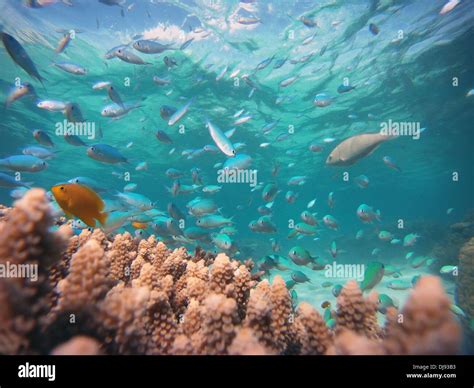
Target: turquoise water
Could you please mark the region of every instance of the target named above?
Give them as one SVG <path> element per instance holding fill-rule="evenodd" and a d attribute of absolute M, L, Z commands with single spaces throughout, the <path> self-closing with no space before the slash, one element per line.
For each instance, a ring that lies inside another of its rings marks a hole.
<path fill-rule="evenodd" d="M 38 96 L 20 98 L 2 111 L 0 153 L 2 157 L 20 154 L 25 146 L 37 145 L 31 131 L 38 128 L 47 132 L 55 144 L 47 169 L 36 173 L 21 172 L 21 180 L 46 189 L 80 175 L 96 180 L 107 191 L 98 193 L 105 201 L 113 200 L 128 182 L 137 184 L 136 192 L 152 200 L 155 208 L 165 212 L 170 201 L 185 213 L 187 203 L 197 197 L 213 199 L 225 217 L 231 218 L 238 233 L 231 236 L 233 256 L 258 260 L 266 255 L 279 254 L 288 271 L 273 269 L 266 276 L 280 274 L 289 281 L 292 270 L 302 270 L 313 282 L 294 285 L 300 299 L 317 304 L 332 297 L 331 287 L 321 288 L 324 273 L 295 265 L 287 256 L 295 244 L 331 263 L 333 259 L 327 251 L 335 241 L 340 252 L 335 259 L 338 263 L 363 264 L 376 260 L 398 267 L 407 282 L 420 273 L 439 273 L 440 265 L 457 264 L 456 257 L 414 270 L 405 254 L 430 256 L 440 234 L 448 231 L 448 226 L 464 219 L 473 205 L 473 98 L 468 92 L 474 88 L 473 55 L 474 4 L 464 0 L 448 13 L 439 15 L 445 1 L 245 1 L 208 1 L 128 2 L 121 6 L 108 6 L 95 1 L 74 1 L 72 8 L 60 2 L 35 9 L 13 0 L 0 1 L 1 29 L 20 41 L 45 80 L 43 86 L 14 63 L 2 46 L 0 77 L 2 96 L 5 100 L 16 78 L 33 84 Z M 116 147 L 127 159 L 128 163 L 107 164 L 88 157 L 85 147 L 74 147 L 55 134 L 55 125 L 65 120 L 62 112 L 50 112 L 37 107 L 38 100 L 55 100 L 77 103 L 85 120 L 95 125 L 97 140 L 81 137 L 88 147 L 98 142 Z M 423 129 L 418 140 L 406 135 L 383 143 L 373 153 L 350 166 L 337 167 L 325 164 L 327 156 L 342 140 L 361 133 L 376 132 L 387 122 L 413 122 Z M 247 183 L 217 183 L 219 165 L 229 158 L 222 152 L 200 152 L 205 145 L 215 145 L 205 124 L 207 119 L 224 131 L 236 127 L 231 143 L 245 143 L 236 153 L 252 157 L 251 170 L 257 170 L 257 186 L 255 190 Z M 279 191 L 270 210 L 276 233 L 254 233 L 247 225 L 261 216 L 256 209 L 263 204 L 262 186 L 274 181 Z M 91 88 L 98 81 L 111 81 L 123 102 L 141 105 L 117 120 L 101 116 L 102 108 L 111 103 L 106 91 Z M 203 184 L 192 193 L 173 196 L 165 189 L 174 183 L 164 172 L 171 167 L 182 171 L 181 185 L 193 185 L 191 170 L 199 167 Z M 314 213 L 320 222 L 315 235 L 286 238 L 304 210 Z M 145 54 L 133 49 L 133 39 L 151 39 L 171 44 L 174 49 L 160 54 Z M 126 63 L 118 58 L 104 59 L 105 52 L 119 44 L 151 64 L 142 66 Z M 182 107 L 193 97 L 193 102 L 185 116 L 172 126 L 160 116 L 160 106 Z M 223 251 L 216 244 L 193 241 L 169 234 L 160 236 L 172 246 L 186 245 L 191 252 L 197 244 L 215 252 Z M 414 247 L 380 240 L 376 235 L 383 230 L 390 231 L 397 240 L 412 232 L 421 236 Z M 355 212 L 362 203 L 381 210 L 381 220 L 364 225 Z M 87 75 L 73 75 L 50 65 L 54 62 L 72 62 L 87 69 Z M 152 220 L 142 232 L 136 232 L 128 220 L 113 234 L 127 230 L 139 237 L 157 233 Z M 403 300 L 407 291 L 395 291 L 386 287 L 394 278 L 386 276 L 376 289 Z M 76 34 L 62 54 L 53 52 L 66 30 Z M 331 97 L 331 105 L 317 108 L 312 100 L 322 92 Z M 338 230 L 331 230 L 321 220 L 329 214 L 338 219 Z M 10 188 L 0 188 L 0 203 L 11 204 Z M 367 188 L 357 187 L 353 178 L 366 174 L 370 182 Z M 235 125 L 235 114 L 241 110 L 252 118 L 243 124 Z M 168 134 L 173 144 L 162 144 L 155 136 L 158 129 Z M 290 187 L 287 180 L 296 176 L 305 176 L 304 184 Z M 205 185 L 222 186 L 216 195 L 201 192 Z M 298 195 L 295 203 L 288 203 L 284 197 L 290 189 Z M 449 275 L 443 277 L 447 290 L 453 295 L 453 280 Z M 262 127 L 271 122 L 279 122 L 269 134 L 262 134 Z M 385 155 L 396 162 L 399 172 L 383 163 Z M 162 87 L 153 82 L 154 75 L 171 81 Z M 175 58 L 177 66 L 166 68 L 164 56 Z M 341 84 L 356 86 L 348 93 L 337 93 Z M 195 225 L 196 218 L 188 215 L 182 229 Z M 259 63 L 274 56 L 268 67 L 256 71 Z M 303 15 L 318 24 L 310 28 L 302 22 Z M 272 251 L 270 238 L 278 240 L 280 251 Z M 336 204 L 328 208 L 327 198 L 331 191 Z M 295 82 L 282 88 L 281 82 L 295 76 Z M 275 163 L 281 167 L 278 176 L 270 174 Z M 136 171 L 135 167 L 146 161 L 147 171 Z M 323 147 L 318 153 L 309 149 L 310 143 Z M 288 58 L 282 67 L 274 70 L 275 62 Z M 193 41 L 183 51 L 178 48 L 192 37 Z M 362 240 L 355 239 L 358 229 L 365 231 Z M 191 160 L 185 150 L 199 151 Z M 242 24 L 249 17 L 258 18 L 251 24 Z M 210 237 L 222 228 L 207 229 Z M 379 31 L 377 35 L 370 31 L 371 22 Z M 282 133 L 289 135 L 284 141 L 276 141 Z M 122 210 L 138 212 L 132 205 Z M 305 64 L 297 61 L 309 55 Z M 314 207 L 306 207 L 315 198 Z M 405 228 L 397 228 L 401 219 Z"/>

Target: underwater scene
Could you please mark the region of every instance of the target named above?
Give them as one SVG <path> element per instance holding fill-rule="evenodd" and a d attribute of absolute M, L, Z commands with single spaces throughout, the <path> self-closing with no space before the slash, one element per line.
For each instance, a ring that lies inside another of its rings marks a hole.
<path fill-rule="evenodd" d="M 0 354 L 172 354 L 191 355 L 474 354 L 474 131 L 474 2 L 466 0 L 33 0 L 0 0 L 0 93 L 2 98 L 0 136 Z"/>

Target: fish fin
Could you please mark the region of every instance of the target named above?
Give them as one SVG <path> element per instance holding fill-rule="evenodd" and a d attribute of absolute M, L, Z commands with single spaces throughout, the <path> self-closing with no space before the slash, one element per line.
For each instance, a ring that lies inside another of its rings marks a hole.
<path fill-rule="evenodd" d="M 108 217 L 108 213 L 106 212 L 101 212 L 97 218 L 97 219 L 100 223 L 101 225 L 105 225 L 106 222 Z"/>
<path fill-rule="evenodd" d="M 65 214 L 68 219 L 73 219 L 74 217 L 74 215 L 68 212 L 63 209 L 64 214 Z"/>
<path fill-rule="evenodd" d="M 380 210 L 377 210 L 375 214 L 376 218 L 380 223 L 381 220 L 381 214 Z"/>
<path fill-rule="evenodd" d="M 91 227 L 95 228 L 96 224 L 95 218 L 87 216 L 84 216 L 80 218 L 84 223 L 90 227 Z"/>

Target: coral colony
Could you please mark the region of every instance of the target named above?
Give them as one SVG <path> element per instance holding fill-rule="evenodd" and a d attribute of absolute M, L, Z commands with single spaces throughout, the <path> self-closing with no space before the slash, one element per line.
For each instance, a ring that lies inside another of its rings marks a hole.
<path fill-rule="evenodd" d="M 260 355 L 293 354 L 328 355 L 374 354 L 379 355 L 404 354 L 454 354 L 460 351 L 461 327 L 451 310 L 451 303 L 437 276 L 421 276 L 401 310 L 388 306 L 384 325 L 379 325 L 376 315 L 379 299 L 376 291 L 363 295 L 356 281 L 348 281 L 337 298 L 337 307 L 330 312 L 335 323 L 331 329 L 317 310 L 305 301 L 294 307 L 285 282 L 278 274 L 271 282 L 260 279 L 261 273 L 255 271 L 251 259 L 241 263 L 222 253 L 215 256 L 198 249 L 192 256 L 183 248 L 171 250 L 153 236 L 139 240 L 126 233 L 108 237 L 98 228 L 92 232 L 86 229 L 79 235 L 72 235 L 69 220 L 52 231 L 54 221 L 45 192 L 41 189 L 32 189 L 11 208 L 1 208 L 0 233 L 0 264 L 38 266 L 38 275 L 35 281 L 27 277 L 7 277 L 0 280 L 0 354 L 99 354 Z M 462 248 L 460 257 L 459 304 L 472 316 L 474 306 L 473 297 L 467 292 L 474 279 L 474 238 Z"/>

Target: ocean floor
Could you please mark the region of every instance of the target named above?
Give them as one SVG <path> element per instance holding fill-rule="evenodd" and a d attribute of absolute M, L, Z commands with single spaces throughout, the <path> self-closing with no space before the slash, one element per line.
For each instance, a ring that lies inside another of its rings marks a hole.
<path fill-rule="evenodd" d="M 292 289 L 297 292 L 298 303 L 304 301 L 309 303 L 323 315 L 325 308 L 321 307 L 322 302 L 329 302 L 332 309 L 336 306 L 336 297 L 332 292 L 334 286 L 339 285 L 344 286 L 351 278 L 327 278 L 324 270 L 317 271 L 300 267 L 291 262 L 284 265 L 289 269 L 285 271 L 276 270 L 272 270 L 268 278 L 271 282 L 276 275 L 280 276 L 286 281 L 290 281 L 292 271 L 303 271 L 311 280 L 311 282 L 301 283 L 295 285 Z M 385 275 L 379 284 L 376 285 L 371 291 L 376 291 L 379 295 L 384 294 L 388 295 L 399 304 L 399 308 L 403 308 L 406 300 L 409 296 L 413 287 L 402 289 L 395 289 L 389 288 L 390 281 L 399 280 L 410 283 L 415 276 L 432 275 L 436 275 L 441 278 L 443 287 L 453 303 L 455 303 L 455 282 L 452 275 L 439 275 L 425 265 L 419 268 L 412 268 L 406 260 L 394 258 L 393 260 L 380 260 L 381 263 L 395 265 L 400 271 L 400 276 Z M 385 319 L 385 315 L 379 312 L 377 317 L 381 325 Z M 364 291 L 364 295 L 370 293 L 370 291 Z"/>

